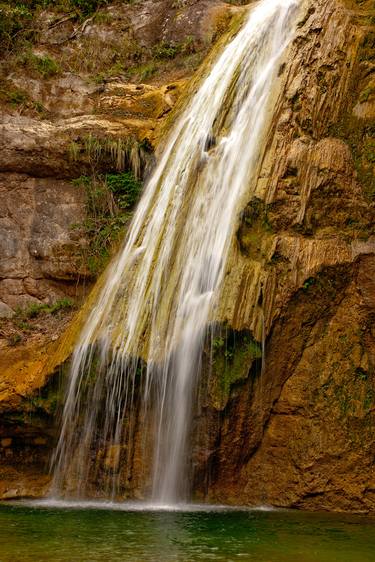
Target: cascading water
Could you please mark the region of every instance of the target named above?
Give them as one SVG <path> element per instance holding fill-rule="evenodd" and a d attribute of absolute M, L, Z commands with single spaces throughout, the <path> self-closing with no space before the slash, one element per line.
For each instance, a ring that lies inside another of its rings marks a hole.
<path fill-rule="evenodd" d="M 264 134 L 272 116 L 272 93 L 282 54 L 293 37 L 299 0 L 263 0 L 253 8 L 243 28 L 224 50 L 171 131 L 160 160 L 147 184 L 122 251 L 107 272 L 105 284 L 89 317 L 73 355 L 60 436 L 55 456 L 54 493 L 78 496 L 88 494 L 88 482 L 100 476 L 106 495 L 117 497 L 123 492 L 135 466 L 150 482 L 152 500 L 162 504 L 186 500 L 188 492 L 189 441 L 194 397 L 204 339 L 218 302 L 229 250 L 235 231 L 241 203 L 250 196 L 262 150 Z M 143 445 L 135 450 L 135 436 Z"/>

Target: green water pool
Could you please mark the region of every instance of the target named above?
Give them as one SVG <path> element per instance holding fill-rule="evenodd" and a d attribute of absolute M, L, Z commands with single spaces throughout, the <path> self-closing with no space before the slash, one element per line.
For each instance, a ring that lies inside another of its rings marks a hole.
<path fill-rule="evenodd" d="M 201 508 L 174 511 L 117 506 L 84 505 L 72 507 L 59 505 L 36 505 L 20 503 L 16 504 L 0 504 L 0 562 L 201 562 L 206 561 L 231 562 L 375 562 L 375 519 L 368 517 L 265 510 L 209 510 Z"/>

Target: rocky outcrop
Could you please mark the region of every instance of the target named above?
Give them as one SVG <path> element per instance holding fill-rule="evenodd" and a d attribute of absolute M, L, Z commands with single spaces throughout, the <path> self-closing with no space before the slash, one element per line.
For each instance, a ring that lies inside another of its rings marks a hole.
<path fill-rule="evenodd" d="M 132 4 L 116 3 L 104 7 L 81 22 L 73 13 L 60 13 L 58 8 L 39 11 L 34 17 L 33 44 L 15 43 L 14 50 L 7 53 L 0 67 L 0 106 L 1 110 L 0 161 L 0 186 L 3 204 L 0 219 L 0 317 L 9 317 L 18 308 L 34 302 L 50 302 L 65 295 L 71 297 L 76 286 L 78 299 L 89 288 L 92 277 L 81 257 L 90 241 L 81 227 L 87 217 L 86 196 L 81 186 L 73 186 L 71 180 L 81 176 L 132 169 L 137 177 L 142 177 L 146 156 L 155 142 L 155 131 L 177 101 L 186 80 L 209 47 L 219 30 L 220 14 L 230 12 L 231 8 L 221 3 L 203 0 L 178 3 L 162 0 Z M 155 85 L 140 83 L 152 76 Z"/>
<path fill-rule="evenodd" d="M 73 228 L 73 224 L 79 224 L 83 221 L 85 205 L 84 194 L 69 182 L 61 179 L 43 178 L 34 178 L 25 174 L 3 173 L 1 177 L 0 191 L 2 200 L 2 216 L 0 220 L 1 244 L 0 279 L 0 300 L 13 310 L 19 307 L 25 307 L 28 303 L 45 301 L 48 297 L 52 301 L 68 294 L 73 297 L 74 291 L 71 285 L 80 275 L 84 278 L 86 271 L 81 263 L 79 249 L 85 242 L 81 237 L 79 230 Z"/>
<path fill-rule="evenodd" d="M 5 116 L 1 128 L 0 187 L 3 203 L 0 220 L 1 245 L 0 272 L 0 298 L 3 316 L 9 316 L 9 306 L 13 311 L 34 302 L 51 302 L 63 296 L 80 296 L 83 283 L 87 284 L 91 276 L 82 257 L 88 241 L 82 226 L 87 216 L 85 191 L 82 186 L 71 183 L 73 178 L 103 171 L 133 169 L 136 174 L 141 174 L 144 163 L 144 152 L 142 141 L 150 146 L 157 120 L 173 106 L 173 96 L 168 90 L 177 90 L 177 85 L 158 89 L 148 86 L 122 86 L 116 85 L 107 87 L 99 101 L 106 109 L 102 115 L 83 115 L 70 118 L 40 121 L 31 117 L 12 115 Z M 110 109 L 126 106 L 127 117 L 110 115 Z M 140 117 L 141 108 L 145 106 L 144 114 Z"/>
<path fill-rule="evenodd" d="M 366 256 L 358 260 L 353 267 L 337 266 L 324 269 L 310 286 L 299 290 L 288 303 L 275 325 L 267 342 L 266 365 L 254 364 L 245 383 L 240 381 L 232 388 L 231 398 L 223 412 L 207 411 L 209 442 L 205 444 L 212 455 L 208 462 L 207 481 L 199 481 L 198 488 L 213 501 L 229 501 L 233 503 L 268 504 L 277 506 L 340 511 L 374 511 L 374 393 L 373 366 L 375 343 L 373 331 L 373 280 L 374 256 Z"/>

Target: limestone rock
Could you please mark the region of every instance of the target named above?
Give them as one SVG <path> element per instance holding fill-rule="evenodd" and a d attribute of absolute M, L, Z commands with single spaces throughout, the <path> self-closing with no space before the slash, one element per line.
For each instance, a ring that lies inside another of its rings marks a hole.
<path fill-rule="evenodd" d="M 194 486 L 197 497 L 232 504 L 263 504 L 310 509 L 375 512 L 374 438 L 375 354 L 374 309 L 375 305 L 374 210 L 363 183 L 371 173 L 371 155 L 364 174 L 360 164 L 366 155 L 358 153 L 358 137 L 351 137 L 347 119 L 355 118 L 355 127 L 372 126 L 371 69 L 363 64 L 363 38 L 368 31 L 367 3 L 355 4 L 345 0 L 317 0 L 312 7 L 307 6 L 288 56 L 292 64 L 281 67 L 275 94 L 277 110 L 267 138 L 256 185 L 243 206 L 229 261 L 221 301 L 212 320 L 232 330 L 245 330 L 267 349 L 262 362 L 249 360 L 230 389 L 224 404 L 205 394 L 193 424 L 199 429 L 193 448 Z M 157 123 L 170 111 L 178 96 L 179 87 L 124 84 L 120 79 L 96 89 L 70 75 L 51 80 L 43 91 L 30 82 L 32 95 L 41 96 L 56 118 L 41 121 L 13 113 L 4 119 L 0 164 L 3 174 L 3 206 L 0 223 L 3 235 L 0 300 L 11 308 L 24 299 L 43 301 L 64 290 L 81 273 L 74 253 L 84 241 L 74 236 L 69 226 L 82 218 L 83 203 L 68 180 L 91 167 L 83 148 L 85 136 L 154 140 Z M 185 42 L 188 33 L 203 42 L 214 33 L 212 22 L 220 3 L 187 1 L 172 7 L 164 0 L 109 8 L 116 25 L 88 23 L 77 40 L 100 34 L 105 42 L 115 38 L 119 29 L 130 29 L 146 49 L 161 41 Z M 82 312 L 64 339 L 46 344 L 46 339 L 28 342 L 27 346 L 7 348 L 0 358 L 0 408 L 8 416 L 25 408 L 25 400 L 46 386 L 50 376 L 69 356 L 82 320 Z M 20 436 L 18 453 L 15 437 L 21 428 L 7 425 L 0 434 L 13 441 L 0 451 L 3 459 L 0 495 L 8 497 L 45 494 L 48 479 L 37 461 L 48 457 L 53 445 L 46 432 L 36 435 L 33 426 Z M 105 470 L 120 472 L 120 449 L 114 446 L 100 457 Z M 74 29 L 70 21 L 55 33 L 46 33 L 46 43 L 65 42 Z M 63 114 L 72 97 L 69 88 L 78 94 L 73 117 Z M 136 456 L 132 489 L 136 498 L 141 475 Z M 67 158 L 70 143 L 80 146 L 77 161 Z M 141 446 L 144 428 L 135 428 L 134 451 Z M 22 450 L 32 452 L 32 465 L 22 465 Z M 56 91 L 62 95 L 61 108 L 54 106 Z M 96 300 L 93 292 L 86 309 Z"/>
<path fill-rule="evenodd" d="M 14 314 L 14 312 L 8 305 L 3 302 L 0 302 L 0 318 L 12 318 Z"/>
<path fill-rule="evenodd" d="M 12 308 L 23 306 L 28 302 L 51 301 L 65 295 L 65 282 L 73 282 L 79 275 L 84 277 L 87 273 L 81 262 L 80 250 L 86 242 L 77 228 L 85 217 L 85 201 L 83 192 L 67 181 L 48 178 L 32 178 L 24 174 L 4 173 L 0 175 L 0 191 L 3 204 L 0 219 L 0 299 Z"/>
<path fill-rule="evenodd" d="M 95 106 L 95 93 L 99 91 L 99 86 L 73 73 L 66 72 L 59 76 L 47 80 L 43 80 L 15 74 L 7 77 L 11 84 L 20 89 L 26 90 L 33 100 L 38 101 L 43 107 L 46 112 L 63 117 L 67 115 L 71 116 L 91 113 Z"/>
<path fill-rule="evenodd" d="M 362 37 L 366 30 L 341 1 L 329 2 L 317 1 L 301 24 L 299 35 L 291 49 L 292 68 L 280 82 L 275 124 L 269 135 L 255 192 L 242 214 L 246 220 L 240 224 L 230 258 L 217 319 L 236 330 L 250 329 L 266 348 L 265 362 L 262 367 L 250 364 L 247 383 L 233 385 L 230 401 L 217 422 L 217 404 L 206 406 L 204 423 L 207 433 L 203 444 L 198 443 L 194 457 L 197 494 L 213 501 L 341 511 L 375 512 L 374 448 L 375 347 L 373 324 L 374 308 L 374 206 L 369 201 L 358 165 L 361 157 L 346 121 L 353 113 L 372 127 L 372 117 L 363 98 L 363 62 Z M 256 207 L 261 210 L 254 219 L 248 210 Z M 209 484 L 203 477 L 209 472 Z M 209 454 L 205 460 L 202 448 Z"/>

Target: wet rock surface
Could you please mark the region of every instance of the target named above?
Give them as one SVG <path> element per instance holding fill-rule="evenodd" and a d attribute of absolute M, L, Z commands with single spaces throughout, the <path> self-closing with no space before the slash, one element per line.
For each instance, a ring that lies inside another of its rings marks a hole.
<path fill-rule="evenodd" d="M 369 21 L 370 5 L 317 2 L 310 11 L 292 48 L 292 65 L 281 88 L 279 112 L 269 138 L 258 183 L 256 196 L 244 210 L 224 290 L 219 318 L 237 330 L 251 329 L 259 341 L 265 336 L 265 364 L 250 363 L 246 382 L 235 381 L 227 407 L 218 410 L 216 400 L 208 399 L 196 425 L 206 428 L 196 448 L 195 466 L 198 495 L 216 501 L 344 511 L 373 512 L 375 508 L 375 436 L 374 427 L 375 354 L 373 293 L 374 241 L 373 162 L 365 148 L 373 134 L 373 120 L 367 106 L 359 114 L 358 107 L 371 102 L 362 92 L 368 81 L 372 57 Z"/>
<path fill-rule="evenodd" d="M 316 510 L 375 511 L 375 422 L 374 415 L 375 379 L 374 288 L 375 268 L 373 123 L 375 101 L 372 90 L 374 49 L 371 2 L 318 1 L 306 11 L 290 54 L 291 65 L 281 68 L 276 116 L 267 140 L 254 196 L 245 202 L 230 260 L 217 321 L 228 330 L 241 335 L 247 346 L 232 350 L 241 356 L 241 369 L 230 354 L 217 359 L 214 383 L 204 376 L 195 423 L 198 431 L 193 448 L 194 487 L 196 498 L 235 504 L 265 504 Z M 69 293 L 76 279 L 86 276 L 75 256 L 78 245 L 88 243 L 69 227 L 85 214 L 83 196 L 68 180 L 91 168 L 85 145 L 87 135 L 154 142 L 156 124 L 167 115 L 177 99 L 183 73 L 179 68 L 170 83 L 138 86 L 118 79 L 93 87 L 67 74 L 43 86 L 43 103 L 55 118 L 40 121 L 33 115 L 8 114 L 4 120 L 4 143 L 0 158 L 7 211 L 0 217 L 6 255 L 0 286 L 0 315 L 7 320 L 24 299 L 41 301 Z M 58 365 L 65 361 L 72 344 L 47 347 L 52 362 L 46 361 L 44 339 L 23 350 L 11 346 L 1 360 L 0 401 L 7 425 L 2 428 L 2 496 L 41 495 L 48 478 L 43 467 L 53 444 L 53 429 L 40 456 L 34 441 L 31 466 L 20 451 L 29 451 L 28 431 L 35 438 L 46 439 L 44 430 L 34 435 L 34 422 L 28 421 L 14 453 L 10 453 L 15 442 L 14 416 L 25 408 L 24 397 L 35 395 Z M 103 39 L 116 38 L 120 28 L 129 30 L 147 48 L 161 41 L 183 43 L 190 31 L 198 43 L 214 32 L 207 22 L 223 6 L 214 2 L 184 2 L 179 9 L 166 2 L 145 2 L 140 6 L 125 6 L 115 14 L 117 21 L 100 26 Z M 50 48 L 73 32 L 74 24 L 69 21 L 45 38 Z M 102 461 L 107 471 L 117 469 L 119 452 L 114 450 Z M 79 158 L 71 160 L 68 149 L 72 142 L 79 146 Z M 141 475 L 134 470 L 133 493 L 136 497 Z M 82 35 L 90 38 L 96 29 L 89 21 Z M 30 91 L 36 93 L 39 86 L 30 80 Z M 61 106 L 55 105 L 56 91 L 61 97 Z M 262 335 L 266 353 L 261 361 Z"/>

